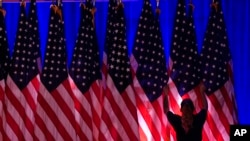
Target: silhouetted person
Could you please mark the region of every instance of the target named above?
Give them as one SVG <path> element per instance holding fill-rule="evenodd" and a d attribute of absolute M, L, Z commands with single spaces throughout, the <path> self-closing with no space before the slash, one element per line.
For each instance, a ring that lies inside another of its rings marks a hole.
<path fill-rule="evenodd" d="M 193 103 L 191 99 L 184 99 L 181 103 L 181 108 L 180 110 L 182 114 L 181 116 L 176 114 L 175 114 L 169 110 L 168 93 L 168 86 L 164 86 L 164 92 L 165 94 L 163 103 L 164 105 L 164 111 L 169 121 L 173 127 L 176 133 L 177 141 L 201 141 L 202 139 L 202 131 L 204 123 L 205 123 L 207 112 L 208 107 L 207 100 L 204 93 L 205 88 L 202 82 L 200 85 L 200 92 L 202 99 L 202 105 L 203 103 L 201 110 L 196 114 L 194 114 L 195 108 Z"/>

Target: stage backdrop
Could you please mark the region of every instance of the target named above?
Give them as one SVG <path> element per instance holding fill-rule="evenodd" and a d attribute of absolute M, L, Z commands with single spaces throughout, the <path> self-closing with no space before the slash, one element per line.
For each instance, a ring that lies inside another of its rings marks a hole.
<path fill-rule="evenodd" d="M 239 122 L 242 124 L 250 124 L 250 97 L 249 90 L 250 86 L 248 80 L 250 80 L 250 39 L 249 41 L 250 33 L 249 25 L 250 23 L 249 15 L 250 11 L 249 7 L 250 3 L 248 0 L 222 0 L 222 6 L 224 13 L 228 36 L 230 49 L 234 66 L 233 66 L 236 98 L 238 109 Z M 71 62 L 73 50 L 78 30 L 80 15 L 79 1 L 70 1 L 68 0 L 63 2 L 63 16 L 65 20 L 65 32 L 68 62 Z M 174 19 L 177 0 L 160 0 L 160 8 L 161 10 L 160 21 L 164 42 L 165 52 L 168 60 L 169 55 Z M 129 54 L 131 54 L 137 27 L 142 6 L 142 0 L 124 0 L 127 32 L 127 38 L 129 50 Z M 202 45 L 204 36 L 208 20 L 209 13 L 212 0 L 191 0 L 195 6 L 194 13 L 194 17 L 196 29 L 198 46 L 200 52 Z M 7 11 L 6 18 L 7 33 L 10 50 L 10 54 L 12 54 L 17 28 L 20 4 L 11 0 L 3 2 L 3 8 Z M 107 0 L 97 0 L 96 5 L 97 10 L 95 16 L 95 21 L 99 47 L 101 52 L 103 51 L 105 37 L 108 2 Z M 48 25 L 50 6 L 51 2 L 39 0 L 37 4 L 41 47 L 42 56 L 43 58 L 47 39 Z M 156 2 L 151 0 L 154 8 L 156 6 Z M 27 4 L 27 11 L 29 7 L 29 1 Z"/>

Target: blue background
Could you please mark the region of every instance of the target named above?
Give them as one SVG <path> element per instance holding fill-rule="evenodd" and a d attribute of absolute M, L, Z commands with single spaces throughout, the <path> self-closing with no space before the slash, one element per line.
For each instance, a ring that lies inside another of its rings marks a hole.
<path fill-rule="evenodd" d="M 224 14 L 227 30 L 232 58 L 234 64 L 233 68 L 235 85 L 234 86 L 236 94 L 236 98 L 238 109 L 239 122 L 242 124 L 250 124 L 250 99 L 249 90 L 250 86 L 247 81 L 250 80 L 250 41 L 249 36 L 250 32 L 249 27 L 250 22 L 249 17 L 250 10 L 249 9 L 249 0 L 222 0 L 222 6 Z M 63 14 L 65 22 L 65 32 L 68 61 L 69 64 L 71 62 L 73 50 L 78 30 L 80 14 L 79 2 L 63 2 Z M 161 27 L 167 61 L 169 56 L 174 19 L 177 0 L 160 0 L 160 5 L 161 13 L 160 17 Z M 133 0 L 131 1 L 124 1 L 127 31 L 127 37 L 129 52 L 131 54 L 137 27 L 142 6 L 142 0 Z M 193 4 L 195 5 L 194 16 L 197 37 L 198 49 L 201 50 L 201 49 L 210 11 L 210 5 L 213 0 L 192 0 Z M 7 31 L 9 46 L 11 51 L 10 55 L 13 50 L 18 21 L 20 3 L 3 3 L 3 8 L 7 11 L 6 20 Z M 37 2 L 39 26 L 41 50 L 43 60 L 47 38 L 49 14 L 49 9 L 51 2 Z M 95 15 L 96 27 L 97 34 L 100 51 L 103 50 L 105 40 L 106 24 L 108 1 L 100 2 L 99 0 L 96 4 L 97 11 Z M 152 0 L 152 5 L 155 10 L 156 3 Z M 27 3 L 27 12 L 29 7 L 29 3 Z"/>

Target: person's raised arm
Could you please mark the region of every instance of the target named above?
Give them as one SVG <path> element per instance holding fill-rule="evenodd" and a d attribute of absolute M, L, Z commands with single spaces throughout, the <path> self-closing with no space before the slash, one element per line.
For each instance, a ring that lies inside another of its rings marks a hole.
<path fill-rule="evenodd" d="M 165 87 L 164 85 L 163 92 L 164 92 L 163 99 L 163 104 L 164 112 L 166 115 L 169 110 L 168 94 L 168 85 L 166 85 Z"/>
<path fill-rule="evenodd" d="M 201 81 L 200 86 L 200 91 L 202 103 L 203 105 L 202 104 L 203 107 L 202 108 L 206 110 L 208 109 L 208 105 L 207 100 L 205 95 L 205 91 L 206 87 L 205 86 Z"/>

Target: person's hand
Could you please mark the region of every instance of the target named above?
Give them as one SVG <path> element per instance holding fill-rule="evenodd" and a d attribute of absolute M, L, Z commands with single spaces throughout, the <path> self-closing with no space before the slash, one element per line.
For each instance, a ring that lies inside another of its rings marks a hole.
<path fill-rule="evenodd" d="M 200 85 L 200 92 L 203 93 L 205 92 L 206 88 L 203 82 L 201 82 Z"/>
<path fill-rule="evenodd" d="M 203 106 L 203 108 L 207 110 L 208 109 L 208 105 L 205 93 L 206 88 L 203 82 L 201 82 L 200 85 L 200 92 L 202 100 L 201 98 Z"/>
<path fill-rule="evenodd" d="M 167 85 L 163 87 L 164 96 L 167 96 L 168 94 L 168 85 Z"/>
<path fill-rule="evenodd" d="M 164 91 L 163 99 L 163 103 L 164 113 L 166 114 L 169 110 L 168 97 L 168 90 L 169 92 L 168 88 L 169 90 L 168 85 L 167 85 L 163 87 L 163 93 Z"/>

